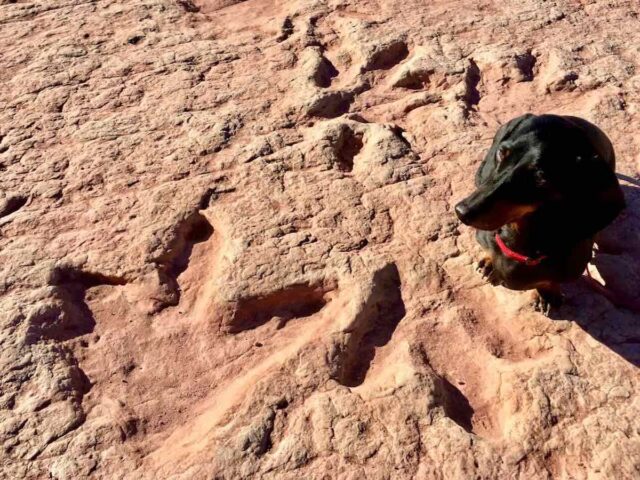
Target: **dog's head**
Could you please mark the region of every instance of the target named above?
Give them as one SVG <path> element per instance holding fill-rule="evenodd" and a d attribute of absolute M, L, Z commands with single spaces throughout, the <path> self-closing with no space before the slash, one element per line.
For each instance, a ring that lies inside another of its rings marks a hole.
<path fill-rule="evenodd" d="M 476 191 L 455 206 L 456 214 L 463 223 L 482 230 L 495 230 L 506 224 L 514 222 L 543 208 L 561 208 L 573 223 L 579 224 L 580 235 L 593 235 L 613 220 L 624 207 L 624 199 L 614 172 L 615 159 L 612 146 L 606 136 L 596 127 L 581 119 L 551 115 L 537 116 L 529 114 L 510 120 L 498 130 L 491 146 L 476 175 Z"/>

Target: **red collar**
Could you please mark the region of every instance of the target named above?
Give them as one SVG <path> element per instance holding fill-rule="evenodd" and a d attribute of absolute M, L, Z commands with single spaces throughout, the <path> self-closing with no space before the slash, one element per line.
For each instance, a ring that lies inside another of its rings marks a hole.
<path fill-rule="evenodd" d="M 524 255 L 518 253 L 510 249 L 504 242 L 500 237 L 497 231 L 495 235 L 495 240 L 502 253 L 507 257 L 520 263 L 526 264 L 528 266 L 536 266 L 543 260 L 548 257 L 544 256 L 544 255 L 533 259 Z"/>

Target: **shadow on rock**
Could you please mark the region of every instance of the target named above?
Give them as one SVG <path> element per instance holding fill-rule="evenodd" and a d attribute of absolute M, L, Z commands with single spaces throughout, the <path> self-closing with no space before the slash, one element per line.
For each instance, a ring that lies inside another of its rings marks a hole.
<path fill-rule="evenodd" d="M 376 272 L 373 276 L 372 288 L 369 296 L 355 320 L 353 328 L 346 345 L 343 359 L 336 378 L 343 386 L 356 387 L 362 384 L 376 354 L 376 349 L 386 345 L 391 339 L 400 322 L 404 318 L 406 311 L 401 292 L 401 279 L 396 265 L 391 263 Z"/>
<path fill-rule="evenodd" d="M 605 284 L 607 291 L 617 298 L 616 305 L 599 293 L 584 279 L 567 287 L 566 303 L 557 311 L 551 314 L 553 319 L 573 320 L 595 339 L 634 365 L 640 366 L 640 265 L 640 181 L 618 174 L 618 178 L 632 184 L 622 186 L 628 206 L 614 223 L 597 236 L 597 250 L 592 261 Z"/>
<path fill-rule="evenodd" d="M 125 285 L 126 281 L 121 278 L 77 270 L 71 268 L 63 267 L 54 269 L 50 281 L 52 297 L 34 311 L 29 320 L 29 328 L 26 341 L 31 345 L 43 339 L 49 339 L 59 341 L 65 341 L 94 332 L 96 322 L 93 313 L 87 302 L 87 293 L 92 287 Z"/>

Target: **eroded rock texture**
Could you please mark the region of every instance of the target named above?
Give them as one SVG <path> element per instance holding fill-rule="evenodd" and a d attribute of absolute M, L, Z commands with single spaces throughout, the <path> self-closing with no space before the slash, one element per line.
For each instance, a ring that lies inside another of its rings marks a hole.
<path fill-rule="evenodd" d="M 637 1 L 554 1 L 228 0 L 0 0 L 0 433 L 2 478 L 349 479 L 631 479 L 640 476 L 639 405 L 640 319 L 579 284 L 567 288 L 567 303 L 550 319 L 532 311 L 528 294 L 487 286 L 472 268 L 480 253 L 471 231 L 458 225 L 450 207 L 471 189 L 473 173 L 498 124 L 526 111 L 576 114 L 598 123 L 615 142 L 620 173 L 637 180 L 640 168 L 640 34 Z M 623 182 L 629 208 L 606 233 L 595 261 L 605 281 L 635 296 L 640 289 L 640 183 Z"/>

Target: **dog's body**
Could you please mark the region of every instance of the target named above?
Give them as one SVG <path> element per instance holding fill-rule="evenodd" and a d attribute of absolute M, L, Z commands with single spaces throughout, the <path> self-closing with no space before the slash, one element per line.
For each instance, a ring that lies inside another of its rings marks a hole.
<path fill-rule="evenodd" d="M 488 254 L 481 266 L 492 283 L 518 290 L 537 289 L 546 304 L 557 301 L 558 284 L 579 278 L 591 257 L 595 234 L 611 222 L 626 205 L 615 172 L 615 154 L 610 141 L 598 127 L 578 117 L 527 114 L 512 120 L 499 129 L 491 147 L 476 174 L 476 191 L 456 206 L 456 213 L 462 222 L 478 229 L 477 239 Z"/>

